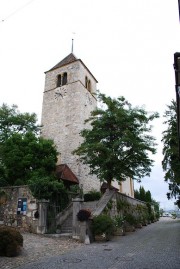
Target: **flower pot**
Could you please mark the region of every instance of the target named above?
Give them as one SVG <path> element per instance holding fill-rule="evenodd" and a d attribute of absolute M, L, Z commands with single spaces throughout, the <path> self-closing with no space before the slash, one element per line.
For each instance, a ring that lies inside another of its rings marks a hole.
<path fill-rule="evenodd" d="M 142 224 L 141 223 L 137 223 L 135 226 L 135 228 L 142 228 Z"/>
<path fill-rule="evenodd" d="M 125 227 L 125 231 L 128 232 L 134 232 L 135 231 L 135 227 L 132 225 L 126 225 Z"/>
<path fill-rule="evenodd" d="M 114 236 L 121 236 L 125 235 L 125 229 L 124 231 L 123 227 L 117 227 L 113 233 Z"/>
<path fill-rule="evenodd" d="M 96 242 L 103 242 L 107 241 L 106 236 L 105 234 L 101 234 L 99 235 L 95 235 L 94 237 Z"/>

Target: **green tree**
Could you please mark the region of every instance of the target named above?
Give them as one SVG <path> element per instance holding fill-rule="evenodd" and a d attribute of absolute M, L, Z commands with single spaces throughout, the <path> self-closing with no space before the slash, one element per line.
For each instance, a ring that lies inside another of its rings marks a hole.
<path fill-rule="evenodd" d="M 52 173 L 55 169 L 57 158 L 57 153 L 52 140 L 46 140 L 40 137 L 38 137 L 34 134 L 30 132 L 25 133 L 27 134 L 12 134 L 10 138 L 5 141 L 2 150 L 2 155 L 3 164 L 5 168 L 6 176 L 6 181 L 8 185 L 15 185 L 26 184 L 31 177 L 32 172 L 37 171 L 40 173 L 48 175 Z"/>
<path fill-rule="evenodd" d="M 144 108 L 132 107 L 132 105 L 126 101 L 124 97 L 120 97 L 116 99 L 112 99 L 111 97 L 107 97 L 103 94 L 99 94 L 99 99 L 103 107 L 98 108 L 91 113 L 91 117 L 87 120 L 91 125 L 91 129 L 85 129 L 81 132 L 81 136 L 84 138 L 84 142 L 72 153 L 79 155 L 81 160 L 82 161 L 90 166 L 91 173 L 96 174 L 101 181 L 106 181 L 110 187 L 112 181 L 116 179 L 119 182 L 124 180 L 128 177 L 139 180 L 143 177 L 150 174 L 153 161 L 149 157 L 148 152 L 155 154 L 156 151 L 155 146 L 156 146 L 154 137 L 149 134 L 151 131 L 152 126 L 148 124 L 154 119 L 158 117 L 158 113 L 152 113 L 148 115 Z"/>
<path fill-rule="evenodd" d="M 156 214 L 158 214 L 159 217 L 160 215 L 160 209 L 159 202 L 155 201 L 157 200 L 152 199 L 151 203 L 154 207 L 154 212 L 155 210 Z"/>
<path fill-rule="evenodd" d="M 3 146 L 6 141 L 6 140 L 10 138 L 12 134 L 16 133 L 23 134 L 27 132 L 27 131 L 31 131 L 34 133 L 38 134 L 40 130 L 40 126 L 36 125 L 37 119 L 36 115 L 35 113 L 31 114 L 27 113 L 20 113 L 17 106 L 13 104 L 10 108 L 7 104 L 3 104 L 0 108 L 0 178 L 1 184 L 5 185 L 6 184 L 6 180 L 5 179 L 7 175 L 6 173 L 6 169 L 4 163 L 2 159 L 2 152 Z"/>
<path fill-rule="evenodd" d="M 152 200 L 151 193 L 150 191 L 147 191 L 145 195 L 145 200 L 146 202 L 150 202 L 151 204 Z"/>
<path fill-rule="evenodd" d="M 16 185 L 27 184 L 30 179 L 35 171 L 40 175 L 44 176 L 44 175 L 48 176 L 52 174 L 55 168 L 56 163 L 57 159 L 57 152 L 55 147 L 53 141 L 45 139 L 40 136 L 40 127 L 36 123 L 36 115 L 34 114 L 31 115 L 27 113 L 22 114 L 17 110 L 17 106 L 13 106 L 10 109 L 7 105 L 3 105 L 0 109 L 0 186 L 12 185 Z"/>
<path fill-rule="evenodd" d="M 6 140 L 11 136 L 11 134 L 17 133 L 21 133 L 22 134 L 28 132 L 26 131 L 31 131 L 34 133 L 38 133 L 40 130 L 40 126 L 36 124 L 37 122 L 37 117 L 35 113 L 30 114 L 28 113 L 23 113 L 19 112 L 18 108 L 16 105 L 12 105 L 10 108 L 7 104 L 3 104 L 0 108 L 0 144 Z"/>
<path fill-rule="evenodd" d="M 140 200 L 142 201 L 146 201 L 146 192 L 143 186 L 140 186 L 139 192 L 140 196 Z"/>
<path fill-rule="evenodd" d="M 140 199 L 140 195 L 138 190 L 134 190 L 134 198 L 138 199 L 139 201 Z"/>
<path fill-rule="evenodd" d="M 142 201 L 151 203 L 152 199 L 151 196 L 151 192 L 149 190 L 146 192 L 143 186 L 140 186 L 139 191 L 137 190 L 134 191 L 134 197 L 137 199 Z"/>
<path fill-rule="evenodd" d="M 167 194 L 168 199 L 173 198 L 171 197 L 178 198 L 179 200 L 180 190 L 180 164 L 178 148 L 178 143 L 177 122 L 177 112 L 176 114 L 177 107 L 176 103 L 173 99 L 170 104 L 171 105 L 167 105 L 167 109 L 164 114 L 164 116 L 166 119 L 164 122 L 167 128 L 163 133 L 162 141 L 163 143 L 163 152 L 164 158 L 163 156 L 162 166 L 164 172 L 165 170 L 165 180 L 169 185 L 169 191 Z"/>
<path fill-rule="evenodd" d="M 45 173 L 43 176 L 43 173 L 39 173 L 39 171 L 36 171 L 32 173 L 31 178 L 28 182 L 29 187 L 34 197 L 39 200 L 42 199 L 50 200 L 50 202 L 55 203 L 57 203 L 59 199 L 61 200 L 59 204 L 63 204 L 62 203 L 63 200 L 67 206 L 68 199 L 68 196 L 67 191 L 64 186 L 64 184 L 60 181 L 59 183 L 56 178 L 53 174 L 49 176 L 48 177 Z"/>
<path fill-rule="evenodd" d="M 147 191 L 146 192 L 143 186 L 140 186 L 139 191 L 137 190 L 134 191 L 134 194 L 135 198 L 140 200 L 146 203 L 146 204 L 148 211 L 149 217 L 153 218 L 153 210 L 155 214 L 155 216 L 158 220 L 160 215 L 159 203 L 154 200 L 151 195 L 151 192 L 149 190 Z"/>

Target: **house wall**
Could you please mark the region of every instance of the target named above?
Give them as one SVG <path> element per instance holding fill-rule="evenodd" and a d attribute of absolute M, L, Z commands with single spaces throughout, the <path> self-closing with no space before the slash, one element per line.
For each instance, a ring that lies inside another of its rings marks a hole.
<path fill-rule="evenodd" d="M 120 192 L 129 196 L 133 198 L 134 198 L 134 183 L 132 179 L 131 178 L 127 178 L 126 181 L 121 182 L 120 187 Z"/>

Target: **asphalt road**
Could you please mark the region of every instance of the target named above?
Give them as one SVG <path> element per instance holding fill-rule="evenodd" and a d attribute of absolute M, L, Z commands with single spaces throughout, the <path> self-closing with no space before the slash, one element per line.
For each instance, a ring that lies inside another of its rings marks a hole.
<path fill-rule="evenodd" d="M 137 230 L 124 236 L 115 237 L 110 241 L 102 243 L 93 243 L 89 245 L 83 245 L 68 252 L 57 256 L 47 257 L 32 263 L 16 267 L 18 269 L 71 269 L 69 268 L 78 269 L 180 269 L 180 219 L 174 220 L 170 218 L 161 218 L 159 221 Z"/>

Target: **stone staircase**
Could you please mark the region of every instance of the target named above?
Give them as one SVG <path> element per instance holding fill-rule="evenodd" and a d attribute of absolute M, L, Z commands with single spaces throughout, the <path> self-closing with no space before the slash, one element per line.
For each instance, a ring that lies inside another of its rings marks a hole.
<path fill-rule="evenodd" d="M 72 234 L 72 228 L 73 214 L 71 213 L 62 224 L 61 227 L 61 233 L 62 237 L 64 234 L 64 236 L 68 235 L 66 236 L 71 236 Z M 81 208 L 86 209 L 90 209 L 92 212 L 95 208 L 97 203 L 97 201 L 93 201 L 95 202 L 85 202 L 83 203 L 83 207 Z"/>
<path fill-rule="evenodd" d="M 97 205 L 98 201 L 92 201 L 90 202 L 84 202 L 82 208 L 83 209 L 89 209 L 92 213 L 94 211 Z"/>
<path fill-rule="evenodd" d="M 100 215 L 106 206 L 107 204 L 111 199 L 115 193 L 115 191 L 113 190 L 106 190 L 106 191 L 99 201 L 89 202 L 84 202 L 82 207 L 83 209 L 87 209 L 87 208 L 91 210 L 92 214 L 92 216 L 96 216 Z M 67 236 L 71 237 L 72 235 L 72 229 L 73 213 L 70 213 L 67 217 L 62 223 L 60 226 L 61 226 L 60 233 L 59 235 L 62 236 Z"/>
<path fill-rule="evenodd" d="M 61 226 L 61 234 L 65 234 L 64 235 L 66 234 L 70 236 L 71 234 L 72 236 L 72 224 L 73 214 L 70 214 L 66 220 L 65 220 Z"/>
<path fill-rule="evenodd" d="M 107 189 L 103 196 L 101 198 L 96 205 L 96 208 L 92 211 L 92 215 L 95 216 L 96 216 L 100 215 L 106 206 L 107 204 L 111 199 L 114 195 L 116 191 L 115 190 L 111 190 Z"/>

